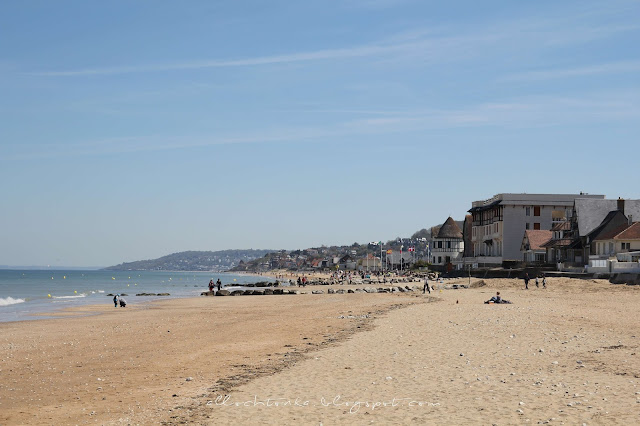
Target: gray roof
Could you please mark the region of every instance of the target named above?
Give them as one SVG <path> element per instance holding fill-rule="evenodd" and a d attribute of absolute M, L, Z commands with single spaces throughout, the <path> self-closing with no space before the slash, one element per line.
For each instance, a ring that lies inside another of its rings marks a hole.
<path fill-rule="evenodd" d="M 454 220 L 450 216 L 445 222 L 440 229 L 438 233 L 437 238 L 447 238 L 462 239 L 463 237 L 462 232 L 460 228 Z"/>
<path fill-rule="evenodd" d="M 589 199 L 581 198 L 575 200 L 575 211 L 578 221 L 579 236 L 585 236 L 598 227 L 611 211 L 617 210 L 618 206 L 618 200 L 614 199 Z M 632 215 L 632 220 L 637 221 L 640 219 L 640 200 L 624 200 L 625 204 L 623 213 L 627 216 Z"/>

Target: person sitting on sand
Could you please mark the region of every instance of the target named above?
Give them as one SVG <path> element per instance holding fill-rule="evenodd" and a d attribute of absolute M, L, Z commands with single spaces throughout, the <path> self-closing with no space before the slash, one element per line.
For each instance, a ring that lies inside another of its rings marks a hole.
<path fill-rule="evenodd" d="M 493 303 L 498 304 L 509 304 L 512 302 L 502 299 L 500 295 L 500 292 L 498 291 L 495 296 L 491 297 L 492 298 L 487 301 L 483 303 L 488 304 Z"/>

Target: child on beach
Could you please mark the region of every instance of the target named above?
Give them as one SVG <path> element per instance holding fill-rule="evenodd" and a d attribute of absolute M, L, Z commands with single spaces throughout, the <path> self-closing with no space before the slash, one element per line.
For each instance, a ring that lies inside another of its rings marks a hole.
<path fill-rule="evenodd" d="M 113 297 L 114 307 L 117 307 L 118 305 L 118 298 L 119 294 L 117 294 Z"/>

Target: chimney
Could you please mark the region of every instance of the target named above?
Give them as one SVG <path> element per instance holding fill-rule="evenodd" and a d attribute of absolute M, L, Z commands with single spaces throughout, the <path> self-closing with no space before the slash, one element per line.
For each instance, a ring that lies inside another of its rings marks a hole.
<path fill-rule="evenodd" d="M 625 201 L 625 200 L 620 197 L 619 197 L 617 201 L 617 210 L 618 210 L 623 213 L 624 213 Z"/>

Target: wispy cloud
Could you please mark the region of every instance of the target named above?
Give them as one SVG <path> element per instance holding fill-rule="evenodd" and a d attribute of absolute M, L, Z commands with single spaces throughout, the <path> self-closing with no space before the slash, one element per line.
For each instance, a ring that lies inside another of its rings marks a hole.
<path fill-rule="evenodd" d="M 527 129 L 561 125 L 578 125 L 602 122 L 617 123 L 640 123 L 640 92 L 632 90 L 627 92 L 595 93 L 578 97 L 539 96 L 488 102 L 452 109 L 421 109 L 402 111 L 392 111 L 342 110 L 356 114 L 372 114 L 374 117 L 346 119 L 321 126 L 297 127 L 284 124 L 278 127 L 222 136 L 198 135 L 185 135 L 173 136 L 157 135 L 113 138 L 77 143 L 61 142 L 57 144 L 33 146 L 7 145 L 0 146 L 0 161 L 30 160 L 42 158 L 56 158 L 66 156 L 96 156 L 142 152 L 188 149 L 218 145 L 270 143 L 305 143 L 344 139 L 358 142 L 370 135 L 401 134 L 408 139 L 430 130 L 481 128 Z"/>
<path fill-rule="evenodd" d="M 571 68 L 535 71 L 525 72 L 512 75 L 506 77 L 507 80 L 523 80 L 527 81 L 538 80 L 544 80 L 595 75 L 608 74 L 614 74 L 636 72 L 640 72 L 640 61 L 623 61 L 619 62 Z"/>
<path fill-rule="evenodd" d="M 167 71 L 213 68 L 257 66 L 284 63 L 304 62 L 321 60 L 351 58 L 380 55 L 402 50 L 418 47 L 415 42 L 395 45 L 367 45 L 348 48 L 318 50 L 316 51 L 279 55 L 227 60 L 215 60 L 183 63 L 117 67 L 107 68 L 93 68 L 77 70 L 33 72 L 28 74 L 46 76 L 72 76 L 122 74 Z"/>
<path fill-rule="evenodd" d="M 374 57 L 378 57 L 394 61 L 398 55 L 411 59 L 427 59 L 433 63 L 481 55 L 489 49 L 544 49 L 550 46 L 586 42 L 640 29 L 639 24 L 600 26 L 594 26 L 588 22 L 575 23 L 569 25 L 561 19 L 555 20 L 533 19 L 494 23 L 491 25 L 472 29 L 445 27 L 441 26 L 428 29 L 421 28 L 392 34 L 382 40 L 365 44 L 341 48 L 332 48 L 273 55 L 239 58 L 204 60 L 200 61 L 87 68 L 66 70 L 29 71 L 29 75 L 56 77 L 90 76 L 194 70 L 213 68 L 246 67 L 255 67 L 267 65 Z"/>

